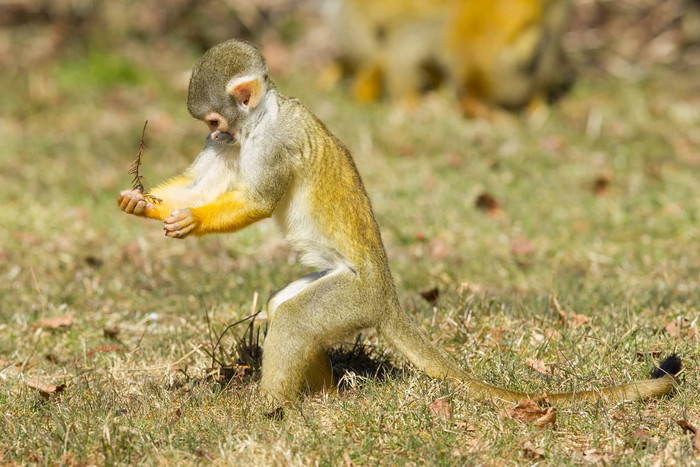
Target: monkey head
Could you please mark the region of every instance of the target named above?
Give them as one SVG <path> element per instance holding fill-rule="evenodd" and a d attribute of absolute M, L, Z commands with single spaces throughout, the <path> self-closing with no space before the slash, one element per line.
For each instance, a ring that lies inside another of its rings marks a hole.
<path fill-rule="evenodd" d="M 193 68 L 188 91 L 188 110 L 195 118 L 205 121 L 211 132 L 210 136 L 212 140 L 223 143 L 235 143 L 237 132 L 250 114 L 257 108 L 269 85 L 268 71 L 264 58 L 257 48 L 243 41 L 230 40 L 210 48 Z"/>

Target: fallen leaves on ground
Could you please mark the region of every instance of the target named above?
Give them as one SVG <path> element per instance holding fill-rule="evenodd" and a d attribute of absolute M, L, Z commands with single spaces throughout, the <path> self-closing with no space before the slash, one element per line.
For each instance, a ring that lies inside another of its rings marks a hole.
<path fill-rule="evenodd" d="M 603 174 L 595 178 L 592 184 L 592 188 L 593 192 L 596 196 L 600 196 L 604 195 L 607 191 L 609 187 L 611 180 L 611 176 L 607 174 Z"/>
<path fill-rule="evenodd" d="M 72 326 L 74 315 L 75 314 L 71 312 L 64 315 L 53 317 L 41 319 L 34 324 L 32 328 L 52 329 L 69 328 Z"/>
<path fill-rule="evenodd" d="M 464 294 L 468 292 L 474 294 L 478 294 L 487 292 L 487 287 L 482 285 L 466 281 L 459 283 L 458 289 L 459 295 Z"/>
<path fill-rule="evenodd" d="M 420 296 L 424 299 L 429 303 L 433 305 L 435 305 L 439 296 L 439 290 L 437 287 L 433 287 L 433 288 L 422 291 L 419 292 Z"/>
<path fill-rule="evenodd" d="M 542 428 L 546 427 L 548 425 L 556 425 L 556 419 L 557 409 L 553 407 L 548 407 L 544 409 L 540 408 L 536 401 L 529 399 L 521 400 L 514 409 L 506 409 L 507 415 L 517 420 L 528 423 L 532 423 L 536 426 Z"/>
<path fill-rule="evenodd" d="M 483 211 L 490 217 L 496 219 L 501 218 L 505 215 L 498 200 L 488 193 L 484 192 L 478 196 L 475 202 L 475 206 L 479 209 Z"/>
<path fill-rule="evenodd" d="M 697 336 L 697 329 L 692 321 L 685 317 L 678 317 L 678 318 L 666 324 L 664 328 L 665 332 L 672 338 L 679 338 L 683 336 L 687 336 L 688 340 L 695 340 Z"/>
<path fill-rule="evenodd" d="M 693 436 L 693 448 L 696 453 L 700 453 L 700 430 L 695 424 L 685 419 L 680 420 L 676 420 L 676 423 L 682 428 L 685 433 L 691 433 Z"/>
<path fill-rule="evenodd" d="M 513 255 L 520 258 L 530 256 L 535 253 L 536 249 L 532 243 L 527 237 L 523 236 L 516 236 L 510 243 L 510 250 Z"/>
<path fill-rule="evenodd" d="M 640 448 L 646 448 L 647 445 L 650 439 L 650 435 L 648 431 L 640 428 L 631 432 L 629 435 L 630 440 L 633 445 Z"/>
<path fill-rule="evenodd" d="M 523 446 L 523 454 L 525 458 L 532 459 L 536 460 L 544 458 L 544 449 L 540 448 L 536 448 L 530 441 L 526 441 Z"/>
<path fill-rule="evenodd" d="M 125 348 L 119 345 L 113 344 L 111 345 L 106 345 L 95 347 L 88 351 L 87 356 L 89 357 L 93 356 L 98 353 L 118 352 L 122 352 L 126 350 Z"/>
<path fill-rule="evenodd" d="M 443 398 L 438 398 L 429 405 L 429 410 L 432 415 L 440 418 L 447 419 L 451 418 L 451 410 L 449 402 Z"/>
<path fill-rule="evenodd" d="M 591 318 L 587 316 L 573 312 L 569 313 L 563 310 L 554 294 L 552 294 L 552 305 L 555 312 L 558 316 L 563 325 L 565 324 L 574 329 L 576 329 L 590 322 Z"/>
<path fill-rule="evenodd" d="M 638 351 L 635 353 L 635 357 L 637 361 L 644 361 L 647 357 L 651 359 L 655 360 L 662 356 L 663 352 L 659 350 L 652 350 L 648 351 Z"/>
<path fill-rule="evenodd" d="M 548 368 L 543 360 L 538 360 L 530 358 L 526 358 L 526 363 L 529 367 L 542 374 L 550 374 L 549 368 Z"/>
<path fill-rule="evenodd" d="M 116 326 L 110 326 L 112 327 L 107 327 L 103 329 L 103 333 L 104 337 L 106 337 L 110 339 L 118 339 L 120 331 L 118 327 Z"/>
<path fill-rule="evenodd" d="M 431 259 L 435 261 L 441 261 L 445 259 L 451 252 L 449 246 L 442 240 L 438 238 L 432 238 L 429 242 L 427 249 L 428 254 Z"/>
<path fill-rule="evenodd" d="M 584 451 L 583 460 L 588 463 L 610 463 L 613 459 L 612 455 L 604 452 L 596 448 L 592 448 Z"/>
<path fill-rule="evenodd" d="M 48 398 L 55 394 L 60 393 L 64 390 L 66 386 L 65 384 L 55 385 L 47 383 L 42 382 L 38 377 L 34 377 L 25 381 L 25 385 L 30 388 L 38 391 L 43 398 Z"/>

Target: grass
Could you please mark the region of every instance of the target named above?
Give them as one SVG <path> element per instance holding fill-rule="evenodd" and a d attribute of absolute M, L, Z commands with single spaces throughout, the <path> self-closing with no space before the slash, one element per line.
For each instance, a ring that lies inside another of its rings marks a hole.
<path fill-rule="evenodd" d="M 375 361 L 394 366 L 379 378 L 351 372 L 338 394 L 303 398 L 281 421 L 268 418 L 254 381 L 222 386 L 203 376 L 212 359 L 200 348 L 179 364 L 171 365 L 235 321 L 249 314 L 257 292 L 260 306 L 273 290 L 306 273 L 269 221 L 234 235 L 175 241 L 163 238 L 159 225 L 123 216 L 116 207 L 116 194 L 131 182 L 126 172 L 136 153 L 143 120 L 150 120 L 142 171 L 146 188 L 186 167 L 201 144 L 206 129 L 186 115 L 184 81 L 177 78 L 195 57 L 146 62 L 91 53 L 78 60 L 65 57 L 40 68 L 1 74 L 0 175 L 0 462 L 54 464 L 196 463 L 241 464 L 576 464 L 587 461 L 628 464 L 698 463 L 691 440 L 675 423 L 682 418 L 700 423 L 698 325 L 700 294 L 700 99 L 692 72 L 658 68 L 634 82 L 586 72 L 559 105 L 522 119 L 508 116 L 493 122 L 463 120 L 445 96 L 430 96 L 413 115 L 382 105 L 360 107 L 338 91 L 322 92 L 310 87 L 308 76 L 288 76 L 280 84 L 283 91 L 300 97 L 351 147 L 371 197 L 405 306 L 430 337 L 476 375 L 494 383 L 525 390 L 591 388 L 647 376 L 659 354 L 679 353 L 686 364 L 679 389 L 672 397 L 617 406 L 579 405 L 559 410 L 556 427 L 542 429 L 513 420 L 488 403 L 469 401 L 443 383 L 419 374 L 369 334 L 361 342 L 375 347 Z M 45 398 L 24 383 L 31 378 L 68 385 L 62 393 Z M 75 313 L 71 328 L 53 331 L 33 326 L 39 319 Z M 561 322 L 551 302 L 554 294 L 564 310 L 592 318 L 578 327 Z M 486 192 L 501 204 L 499 216 L 475 208 L 475 200 Z M 451 417 L 433 416 L 429 406 L 439 396 L 449 400 Z M 222 339 L 224 354 L 230 355 L 244 324 Z M 440 294 L 434 307 L 420 297 L 419 292 L 438 286 Z M 546 375 L 529 367 L 527 358 L 545 362 Z M 686 317 L 686 326 L 676 333 L 666 325 Z M 108 338 L 103 329 L 117 326 L 119 336 Z"/>

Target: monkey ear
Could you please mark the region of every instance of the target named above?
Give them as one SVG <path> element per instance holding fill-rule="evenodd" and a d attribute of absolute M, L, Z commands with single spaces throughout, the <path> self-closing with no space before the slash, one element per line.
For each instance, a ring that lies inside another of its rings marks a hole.
<path fill-rule="evenodd" d="M 242 77 L 237 77 L 230 80 L 226 87 L 227 92 L 236 99 L 237 103 L 246 109 L 251 110 L 257 107 L 263 95 L 264 88 L 261 77 L 257 76 L 246 76 Z"/>

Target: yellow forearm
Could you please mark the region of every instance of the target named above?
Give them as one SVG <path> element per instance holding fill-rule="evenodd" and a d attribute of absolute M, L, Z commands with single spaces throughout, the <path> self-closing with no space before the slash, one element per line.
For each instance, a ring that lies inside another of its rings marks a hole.
<path fill-rule="evenodd" d="M 211 203 L 191 209 L 196 225 L 193 234 L 199 236 L 211 233 L 218 233 L 235 232 L 271 215 L 271 211 L 246 199 L 242 191 L 233 191 L 222 194 Z"/>

